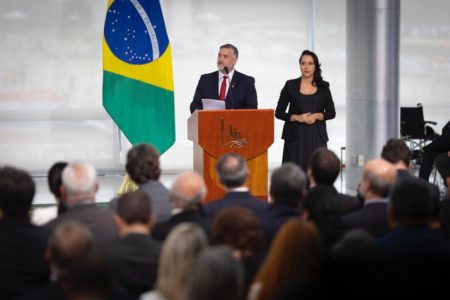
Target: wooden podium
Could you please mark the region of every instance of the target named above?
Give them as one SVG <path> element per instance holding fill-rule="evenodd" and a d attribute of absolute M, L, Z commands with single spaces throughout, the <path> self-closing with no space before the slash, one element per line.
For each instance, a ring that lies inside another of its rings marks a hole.
<path fill-rule="evenodd" d="M 196 110 L 188 120 L 188 139 L 194 142 L 194 169 L 202 175 L 208 188 L 208 194 L 206 202 L 223 197 L 224 191 L 220 184 L 215 168 L 217 161 L 222 155 L 232 152 L 239 154 L 248 162 L 249 174 L 247 185 L 253 195 L 260 198 L 267 199 L 268 193 L 268 158 L 267 151 L 274 139 L 274 111 L 270 109 L 243 109 L 239 110 Z"/>

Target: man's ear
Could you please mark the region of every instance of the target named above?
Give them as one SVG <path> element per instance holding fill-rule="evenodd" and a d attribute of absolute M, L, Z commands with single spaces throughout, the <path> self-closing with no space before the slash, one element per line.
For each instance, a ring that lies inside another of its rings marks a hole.
<path fill-rule="evenodd" d="M 66 200 L 67 198 L 67 192 L 63 185 L 61 185 L 59 189 L 60 189 L 61 199 Z"/>
<path fill-rule="evenodd" d="M 387 218 L 389 226 L 391 230 L 396 228 L 398 226 L 398 222 L 395 219 L 393 215 L 393 209 L 391 204 L 389 201 L 387 209 Z"/>
<path fill-rule="evenodd" d="M 120 235 L 120 232 L 124 229 L 126 224 L 125 223 L 123 219 L 118 215 L 116 214 L 118 213 L 114 213 L 113 217 L 117 227 L 119 233 Z"/>
<path fill-rule="evenodd" d="M 95 193 L 97 193 L 99 189 L 99 181 L 96 181 L 95 188 Z"/>

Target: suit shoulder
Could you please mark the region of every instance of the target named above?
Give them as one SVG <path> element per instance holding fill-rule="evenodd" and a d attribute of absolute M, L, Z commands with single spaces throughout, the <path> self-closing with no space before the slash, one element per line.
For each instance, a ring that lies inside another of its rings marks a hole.
<path fill-rule="evenodd" d="M 330 85 L 330 83 L 326 81 L 323 81 L 320 86 L 320 88 L 327 89 L 329 89 Z"/>

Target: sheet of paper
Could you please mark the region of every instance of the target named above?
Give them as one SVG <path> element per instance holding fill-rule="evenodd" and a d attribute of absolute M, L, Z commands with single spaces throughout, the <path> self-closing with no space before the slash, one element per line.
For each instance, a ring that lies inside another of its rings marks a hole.
<path fill-rule="evenodd" d="M 203 109 L 204 110 L 224 110 L 225 108 L 225 101 L 221 100 L 211 99 L 202 99 Z"/>

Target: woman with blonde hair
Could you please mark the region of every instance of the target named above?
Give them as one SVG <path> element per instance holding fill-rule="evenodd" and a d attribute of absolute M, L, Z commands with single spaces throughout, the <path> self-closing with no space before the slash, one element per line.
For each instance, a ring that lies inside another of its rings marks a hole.
<path fill-rule="evenodd" d="M 318 231 L 313 223 L 294 219 L 287 222 L 280 230 L 274 240 L 264 264 L 261 267 L 254 280 L 249 293 L 248 300 L 257 300 L 276 299 L 281 296 L 305 295 L 315 291 L 316 285 L 319 283 L 321 272 L 325 257 L 325 251 L 320 237 Z"/>
<path fill-rule="evenodd" d="M 141 296 L 141 300 L 177 300 L 186 299 L 188 294 L 188 289 L 192 278 L 191 274 L 197 258 L 201 251 L 207 247 L 208 241 L 205 233 L 199 226 L 193 223 L 182 223 L 174 228 L 169 234 L 162 247 L 157 280 L 155 290 L 146 293 Z"/>

